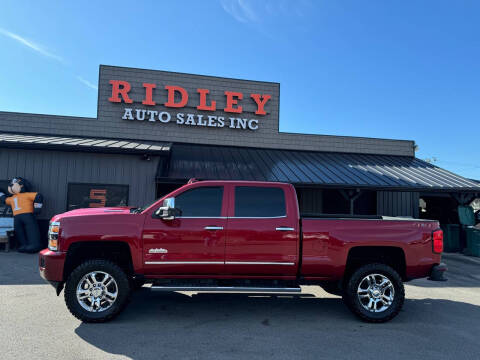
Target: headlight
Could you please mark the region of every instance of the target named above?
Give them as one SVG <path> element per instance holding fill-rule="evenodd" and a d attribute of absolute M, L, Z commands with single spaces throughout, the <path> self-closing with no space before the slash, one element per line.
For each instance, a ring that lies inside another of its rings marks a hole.
<path fill-rule="evenodd" d="M 48 248 L 53 251 L 57 251 L 58 249 L 58 236 L 60 229 L 60 222 L 51 222 L 49 226 L 48 237 Z"/>

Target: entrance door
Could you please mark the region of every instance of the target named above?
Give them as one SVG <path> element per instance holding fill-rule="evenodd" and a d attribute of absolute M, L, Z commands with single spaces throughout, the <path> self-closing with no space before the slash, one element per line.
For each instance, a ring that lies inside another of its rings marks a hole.
<path fill-rule="evenodd" d="M 144 262 L 146 274 L 197 275 L 224 273 L 224 256 L 227 220 L 223 186 L 198 186 L 175 195 L 175 207 L 181 211 L 181 215 L 172 220 L 166 220 L 148 217 L 145 222 L 143 235 L 144 247 Z"/>
<path fill-rule="evenodd" d="M 284 189 L 280 186 L 235 186 L 230 202 L 235 205 L 230 207 L 226 245 L 225 270 L 226 274 L 243 275 L 258 275 L 295 276 L 297 270 L 298 222 L 292 208 L 287 209 Z"/>

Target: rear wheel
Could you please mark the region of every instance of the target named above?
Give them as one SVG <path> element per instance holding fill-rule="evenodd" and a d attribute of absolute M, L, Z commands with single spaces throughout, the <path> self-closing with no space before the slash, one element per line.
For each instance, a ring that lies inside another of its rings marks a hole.
<path fill-rule="evenodd" d="M 77 318 L 85 322 L 102 322 L 110 320 L 120 313 L 127 303 L 130 295 L 130 285 L 128 277 L 122 269 L 114 263 L 106 260 L 89 260 L 82 264 L 72 271 L 66 282 L 64 295 L 66 304 L 70 312 Z"/>
<path fill-rule="evenodd" d="M 385 322 L 390 320 L 396 316 L 403 306 L 405 294 L 403 283 L 398 273 L 392 268 L 384 264 L 368 264 L 357 269 L 350 277 L 346 285 L 343 298 L 345 302 L 352 312 L 365 321 L 372 322 Z"/>

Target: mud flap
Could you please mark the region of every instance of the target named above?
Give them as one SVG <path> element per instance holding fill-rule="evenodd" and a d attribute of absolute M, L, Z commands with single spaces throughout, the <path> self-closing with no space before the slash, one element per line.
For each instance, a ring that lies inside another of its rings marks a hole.
<path fill-rule="evenodd" d="M 445 278 L 444 275 L 444 274 L 448 269 L 445 263 L 441 263 L 437 265 L 434 265 L 431 271 L 430 278 L 429 276 L 428 280 L 435 281 L 445 281 L 449 280 Z"/>

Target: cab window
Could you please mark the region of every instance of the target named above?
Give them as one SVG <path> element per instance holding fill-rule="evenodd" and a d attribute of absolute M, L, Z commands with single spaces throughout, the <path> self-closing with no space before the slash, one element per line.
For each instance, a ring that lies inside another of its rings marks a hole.
<path fill-rule="evenodd" d="M 241 186 L 237 186 L 235 189 L 235 217 L 280 217 L 286 215 L 285 195 L 283 189 L 278 187 L 263 187 Z"/>
<path fill-rule="evenodd" d="M 181 217 L 221 217 L 223 191 L 223 187 L 201 187 L 186 191 L 175 197 L 175 207 L 181 211 Z"/>

